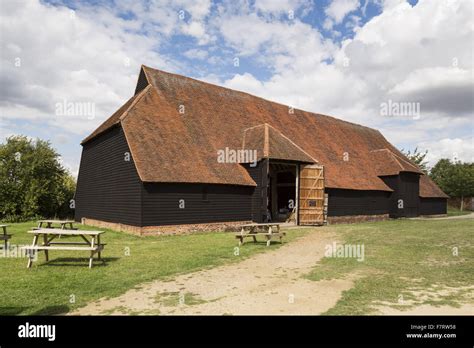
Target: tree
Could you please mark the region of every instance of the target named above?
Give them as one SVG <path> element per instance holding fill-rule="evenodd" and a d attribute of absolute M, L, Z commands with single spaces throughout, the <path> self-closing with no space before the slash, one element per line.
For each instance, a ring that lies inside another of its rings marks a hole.
<path fill-rule="evenodd" d="M 474 196 L 474 163 L 463 163 L 459 161 L 453 162 L 447 159 L 440 159 L 431 170 L 430 176 L 437 185 L 447 194 L 452 197 L 457 197 L 461 198 L 461 210 L 463 210 L 463 197 L 470 197 Z"/>
<path fill-rule="evenodd" d="M 401 149 L 401 152 L 409 159 L 415 164 L 426 174 L 428 174 L 428 163 L 425 159 L 428 153 L 428 149 L 424 152 L 419 152 L 418 148 L 416 147 L 412 153 L 410 150 L 406 151 L 403 149 Z"/>
<path fill-rule="evenodd" d="M 0 216 L 1 220 L 18 221 L 38 217 L 71 216 L 72 212 L 69 206 L 69 202 L 73 197 L 75 190 L 75 180 L 62 165 L 59 160 L 59 155 L 51 146 L 49 142 L 38 139 L 32 140 L 24 136 L 13 136 L 6 139 L 6 143 L 0 145 Z"/>

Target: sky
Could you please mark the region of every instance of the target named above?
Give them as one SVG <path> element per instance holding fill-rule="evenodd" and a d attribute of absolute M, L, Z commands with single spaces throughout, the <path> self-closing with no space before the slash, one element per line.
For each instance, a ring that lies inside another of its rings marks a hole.
<path fill-rule="evenodd" d="M 17 134 L 49 140 L 61 155 L 64 166 L 77 176 L 82 148 L 80 142 L 133 95 L 141 64 L 246 92 L 300 109 L 328 115 L 378 129 L 393 145 L 406 150 L 428 150 L 427 160 L 432 167 L 441 157 L 468 162 L 474 161 L 474 81 L 473 66 L 474 0 L 279 0 L 233 1 L 188 0 L 124 1 L 0 0 L 0 43 L 1 47 L 0 86 L 0 143 Z"/>

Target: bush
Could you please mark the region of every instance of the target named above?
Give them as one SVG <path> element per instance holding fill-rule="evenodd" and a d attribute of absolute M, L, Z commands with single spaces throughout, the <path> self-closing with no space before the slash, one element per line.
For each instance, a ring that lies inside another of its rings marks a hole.
<path fill-rule="evenodd" d="M 69 208 L 70 200 L 74 198 L 75 186 L 75 180 L 59 161 L 59 155 L 51 146 L 49 142 L 38 139 L 32 140 L 24 136 L 14 136 L 7 138 L 6 143 L 0 145 L 0 220 L 15 222 L 42 217 L 57 217 L 64 218 L 73 216 L 73 210 Z"/>

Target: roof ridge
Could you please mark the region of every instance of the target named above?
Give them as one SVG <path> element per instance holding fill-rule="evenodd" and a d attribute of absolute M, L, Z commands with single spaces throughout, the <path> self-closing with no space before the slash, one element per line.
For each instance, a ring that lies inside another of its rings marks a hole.
<path fill-rule="evenodd" d="M 266 123 L 264 123 L 264 146 L 263 153 L 264 157 L 268 157 L 269 155 L 269 131 L 268 124 Z"/>
<path fill-rule="evenodd" d="M 282 133 L 282 132 L 271 125 L 266 123 L 265 123 L 267 126 L 273 129 L 278 132 L 278 133 L 301 151 L 307 155 L 309 157 L 315 161 L 315 163 L 319 163 L 320 162 L 303 149 L 288 137 Z"/>
<path fill-rule="evenodd" d="M 414 167 L 420 171 L 422 172 L 422 171 L 416 164 L 411 162 L 409 159 L 405 159 L 402 157 L 397 155 L 396 153 L 392 152 L 392 155 L 396 157 L 400 160 Z"/>
<path fill-rule="evenodd" d="M 118 117 L 119 122 L 121 122 L 128 116 L 129 112 L 141 99 L 150 88 L 155 88 L 150 84 L 143 89 L 143 90 L 139 92 L 134 100 L 128 108 L 123 112 L 119 118 Z"/>
<path fill-rule="evenodd" d="M 372 150 L 369 152 L 376 152 L 383 151 L 388 152 L 388 153 L 398 165 L 400 167 L 401 171 L 405 171 L 405 167 L 400 163 L 401 161 L 415 168 L 416 169 L 424 175 L 423 171 L 415 164 L 413 163 L 409 160 L 404 158 L 396 153 L 392 150 L 387 148 L 383 148 L 381 149 Z"/>

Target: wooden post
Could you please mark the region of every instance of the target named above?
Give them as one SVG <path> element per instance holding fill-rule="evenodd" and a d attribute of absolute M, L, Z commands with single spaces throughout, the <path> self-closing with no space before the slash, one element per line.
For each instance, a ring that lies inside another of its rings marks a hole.
<path fill-rule="evenodd" d="M 89 262 L 89 268 L 93 268 L 92 267 L 93 260 L 94 250 L 91 250 L 91 254 Z M 92 248 L 96 247 L 95 246 L 95 236 L 92 236 L 91 245 Z"/>
<path fill-rule="evenodd" d="M 296 215 L 295 219 L 296 223 L 296 225 L 299 225 L 299 175 L 300 167 L 298 163 L 296 166 L 296 192 L 295 199 Z"/>
<path fill-rule="evenodd" d="M 44 234 L 43 237 L 43 244 L 44 246 L 48 246 L 49 245 L 47 237 L 47 234 Z M 44 249 L 46 261 L 49 261 L 49 254 L 48 250 Z"/>
<path fill-rule="evenodd" d="M 98 259 L 101 260 L 101 245 L 100 238 L 100 234 L 98 234 L 97 238 L 99 250 L 98 248 Z"/>
<path fill-rule="evenodd" d="M 272 221 L 277 221 L 278 215 L 278 200 L 277 179 L 277 174 L 274 169 L 272 171 L 270 167 L 270 173 L 271 181 L 270 179 L 271 185 L 271 193 L 272 199 L 271 203 Z"/>
<path fill-rule="evenodd" d="M 32 246 L 36 246 L 37 244 L 38 238 L 38 234 L 35 234 L 33 240 Z M 27 268 L 31 268 L 32 262 L 33 262 L 32 260 L 32 256 L 30 253 L 28 261 Z M 31 252 L 34 252 L 34 249 L 31 249 Z"/>

